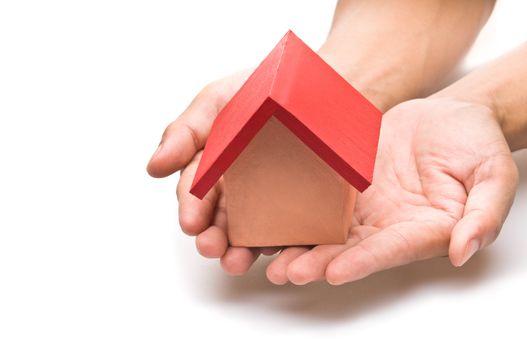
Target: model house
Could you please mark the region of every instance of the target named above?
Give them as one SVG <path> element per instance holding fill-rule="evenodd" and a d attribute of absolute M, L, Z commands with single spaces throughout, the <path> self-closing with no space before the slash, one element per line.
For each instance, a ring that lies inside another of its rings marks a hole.
<path fill-rule="evenodd" d="M 290 30 L 259 66 L 219 114 L 212 128 L 191 188 L 191 193 L 201 199 L 223 175 L 227 209 L 229 243 L 235 246 L 273 246 L 345 243 L 351 223 L 357 190 L 362 192 L 371 184 L 381 123 L 381 112 L 347 82 L 294 34 Z"/>

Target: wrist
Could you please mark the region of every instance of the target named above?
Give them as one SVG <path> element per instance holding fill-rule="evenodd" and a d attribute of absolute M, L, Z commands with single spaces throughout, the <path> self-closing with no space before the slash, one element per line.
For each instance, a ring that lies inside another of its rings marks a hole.
<path fill-rule="evenodd" d="M 449 98 L 454 100 L 461 101 L 486 107 L 491 113 L 494 118 L 503 129 L 503 112 L 501 109 L 499 104 L 497 104 L 491 89 L 482 85 L 477 84 L 477 85 L 469 81 L 465 82 L 461 81 L 461 84 L 457 82 L 429 96 L 431 98 Z"/>
<path fill-rule="evenodd" d="M 491 81 L 481 83 L 476 80 L 467 79 L 467 81 L 462 80 L 430 96 L 431 98 L 438 97 L 446 97 L 483 106 L 490 110 L 492 115 L 499 125 L 512 152 L 527 147 L 527 125 L 520 123 L 513 115 L 514 112 L 509 110 L 508 105 L 508 96 L 502 93 L 501 84 L 494 83 Z"/>
<path fill-rule="evenodd" d="M 417 96 L 416 87 L 418 82 L 412 82 L 408 79 L 402 79 L 405 75 L 399 65 L 377 64 L 373 60 L 362 59 L 361 55 L 356 54 L 352 52 L 346 52 L 342 49 L 336 50 L 324 44 L 317 53 L 356 89 L 375 105 L 378 109 L 384 112 L 399 103 Z"/>

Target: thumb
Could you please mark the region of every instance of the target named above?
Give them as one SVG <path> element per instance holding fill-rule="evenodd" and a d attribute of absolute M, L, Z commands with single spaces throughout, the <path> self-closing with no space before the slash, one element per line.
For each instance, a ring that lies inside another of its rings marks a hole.
<path fill-rule="evenodd" d="M 203 148 L 213 123 L 218 113 L 241 85 L 248 74 L 244 71 L 210 84 L 205 87 L 195 98 L 183 113 L 173 122 L 168 126 L 163 134 L 160 144 L 152 156 L 147 166 L 147 170 L 150 175 L 154 177 L 164 177 L 170 175 L 187 165 L 198 151 Z"/>
<path fill-rule="evenodd" d="M 468 196 L 465 206 L 465 211 L 462 218 L 453 229 L 449 249 L 449 256 L 453 266 L 462 266 L 480 249 L 490 244 L 496 239 L 509 211 L 513 201 L 518 180 L 518 170 L 510 155 L 504 155 L 482 164 L 475 173 L 475 183 L 468 191 Z"/>

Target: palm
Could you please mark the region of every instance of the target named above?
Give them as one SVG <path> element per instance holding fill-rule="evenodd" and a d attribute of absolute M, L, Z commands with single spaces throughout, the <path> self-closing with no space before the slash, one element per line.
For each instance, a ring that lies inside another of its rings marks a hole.
<path fill-rule="evenodd" d="M 481 245 L 489 244 L 495 237 L 513 198 L 515 182 L 515 170 L 508 147 L 498 125 L 487 108 L 462 102 L 442 99 L 413 100 L 394 108 L 384 116 L 373 185 L 358 197 L 355 213 L 355 226 L 351 228 L 348 242 L 344 245 L 320 246 L 310 249 L 297 247 L 286 249 L 268 268 L 268 277 L 276 283 L 284 283 L 288 280 L 301 284 L 326 277 L 330 282 L 340 283 L 361 278 L 376 271 L 436 256 L 448 254 L 452 233 L 462 218 L 470 212 L 472 216 L 483 213 L 487 204 L 480 200 L 495 200 L 498 210 L 486 218 L 491 234 Z M 466 250 L 465 246 L 460 246 L 462 239 L 458 239 L 457 246 L 451 247 L 453 261 L 460 262 Z M 459 224 L 460 237 L 471 233 L 465 229 L 474 224 L 472 219 Z"/>
<path fill-rule="evenodd" d="M 363 239 L 382 231 L 382 241 L 390 240 L 393 247 L 399 251 L 413 254 L 412 259 L 421 259 L 429 256 L 419 256 L 417 250 L 411 248 L 416 237 L 411 236 L 411 231 L 421 236 L 434 237 L 433 252 L 427 248 L 428 255 L 446 254 L 450 233 L 455 224 L 461 219 L 466 198 L 466 190 L 461 179 L 470 175 L 473 171 L 476 160 L 471 158 L 461 162 L 464 166 L 459 172 L 458 176 L 454 176 L 450 167 L 450 160 L 464 157 L 459 150 L 463 149 L 462 144 L 457 147 L 446 142 L 446 136 L 451 133 L 456 133 L 456 129 L 449 126 L 446 130 L 429 134 L 426 130 L 428 121 L 436 125 L 436 120 L 445 120 L 444 116 L 433 116 L 428 114 L 418 119 L 414 111 L 408 115 L 401 109 L 391 111 L 385 117 L 373 185 L 359 196 L 355 213 L 358 226 L 353 228 L 351 232 L 356 233 Z M 370 254 L 375 255 L 374 246 Z M 435 140 L 435 135 L 441 135 Z"/>
<path fill-rule="evenodd" d="M 462 103 L 450 104 L 446 107 L 434 108 L 430 104 L 439 104 L 445 101 L 414 101 L 398 107 L 387 114 L 383 127 L 383 135 L 379 147 L 379 154 L 374 185 L 359 197 L 356 213 L 357 220 L 360 224 L 382 229 L 389 227 L 398 240 L 405 237 L 401 232 L 412 231 L 420 231 L 419 235 L 434 236 L 440 245 L 436 246 L 437 253 L 446 254 L 451 231 L 455 225 L 463 216 L 465 204 L 467 200 L 467 191 L 476 174 L 489 167 L 501 157 L 510 158 L 510 153 L 500 131 L 487 110 Z"/>

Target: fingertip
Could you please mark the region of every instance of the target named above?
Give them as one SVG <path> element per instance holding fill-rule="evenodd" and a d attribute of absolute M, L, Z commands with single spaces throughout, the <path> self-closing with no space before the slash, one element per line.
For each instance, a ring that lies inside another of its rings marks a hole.
<path fill-rule="evenodd" d="M 464 231 L 463 225 L 464 223 L 460 220 L 454 228 L 451 236 L 448 251 L 448 256 L 451 263 L 454 267 L 459 267 L 462 265 L 463 253 L 463 248 L 465 245 L 465 239 L 463 239 L 461 232 Z"/>
<path fill-rule="evenodd" d="M 150 165 L 153 163 L 149 163 L 147 167 L 147 172 L 149 175 L 150 176 L 154 178 L 164 178 L 174 173 L 172 172 L 166 171 L 162 169 L 157 168 L 155 164 L 154 165 Z"/>
<path fill-rule="evenodd" d="M 152 164 L 152 160 L 151 159 L 147 165 L 146 170 L 149 176 L 155 178 L 159 178 L 163 176 L 158 176 L 158 174 L 155 169 L 151 164 Z"/>
<path fill-rule="evenodd" d="M 459 254 L 449 253 L 449 259 L 452 266 L 456 267 L 460 267 L 462 266 L 461 259 Z"/>
<path fill-rule="evenodd" d="M 324 277 L 324 272 L 327 264 L 325 261 L 327 257 L 319 251 L 316 250 L 322 246 L 319 246 L 301 255 L 291 262 L 287 268 L 287 276 L 291 282 L 297 285 L 304 285 Z"/>
<path fill-rule="evenodd" d="M 334 260 L 327 266 L 326 273 L 326 279 L 330 285 L 341 285 L 345 283 L 356 281 L 370 275 L 374 268 L 371 259 L 362 254 L 361 250 L 352 248 L 341 255 Z"/>
<path fill-rule="evenodd" d="M 256 259 L 258 254 L 257 254 L 256 250 L 251 250 L 250 248 L 234 247 L 229 247 L 226 252 L 220 259 L 220 263 L 222 267 L 225 272 L 232 276 L 240 276 L 246 273 L 249 269 L 252 264 Z"/>
<path fill-rule="evenodd" d="M 185 133 L 181 133 L 180 129 L 175 128 L 175 131 L 165 136 L 160 144 L 150 159 L 147 167 L 147 171 L 149 175 L 155 178 L 159 178 L 168 176 L 178 171 L 189 164 L 198 150 L 196 147 L 192 138 Z"/>
<path fill-rule="evenodd" d="M 228 246 L 228 242 L 225 234 L 222 230 L 215 226 L 212 226 L 200 234 L 196 238 L 196 247 L 199 253 L 203 256 L 209 258 L 219 258 L 224 255 L 226 251 Z"/>
<path fill-rule="evenodd" d="M 341 265 L 343 264 L 335 263 L 330 263 L 327 268 L 325 273 L 327 282 L 332 285 L 337 286 L 342 284 L 346 282 L 347 273 L 346 275 L 345 270 L 345 268 Z"/>
<path fill-rule="evenodd" d="M 469 213 L 459 221 L 453 229 L 449 246 L 449 258 L 453 266 L 460 267 L 464 265 L 478 250 L 494 241 L 498 234 L 500 222 L 497 218 L 493 218 L 491 214 L 484 216 L 476 210 Z"/>
<path fill-rule="evenodd" d="M 268 266 L 266 272 L 267 277 L 269 281 L 275 284 L 280 285 L 286 284 L 289 281 L 287 273 L 287 269 L 290 263 L 310 249 L 303 247 L 288 247 L 281 251 L 280 255 L 275 258 Z"/>
<path fill-rule="evenodd" d="M 451 254 L 449 252 L 449 257 L 451 262 L 453 266 L 458 267 L 465 265 L 468 260 L 480 249 L 480 243 L 477 239 L 473 239 L 463 246 L 463 248 L 458 251 Z"/>
<path fill-rule="evenodd" d="M 152 177 L 156 178 L 160 178 L 166 176 L 161 172 L 157 163 L 158 154 L 162 151 L 163 143 L 161 142 L 150 158 L 147 165 L 146 170 L 148 174 Z"/>
<path fill-rule="evenodd" d="M 465 245 L 461 242 L 456 242 L 456 238 L 452 237 L 449 248 L 448 256 L 451 263 L 454 267 L 461 267 L 463 264 L 463 253 L 464 249 L 463 248 Z"/>
<path fill-rule="evenodd" d="M 284 285 L 288 282 L 288 278 L 286 274 L 280 269 L 276 268 L 276 266 L 272 263 L 267 267 L 266 272 L 266 276 L 268 280 L 272 283 L 276 285 Z"/>
<path fill-rule="evenodd" d="M 207 220 L 206 220 L 198 213 L 194 211 L 186 209 L 188 210 L 179 210 L 179 220 L 180 226 L 183 232 L 188 235 L 194 236 L 201 232 L 205 229 L 208 224 Z"/>
<path fill-rule="evenodd" d="M 308 267 L 300 263 L 295 260 L 288 266 L 286 271 L 287 277 L 289 281 L 296 285 L 304 285 L 312 281 L 312 274 Z"/>

